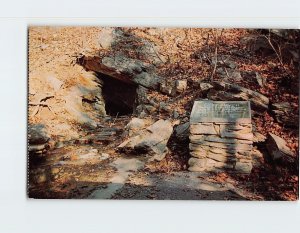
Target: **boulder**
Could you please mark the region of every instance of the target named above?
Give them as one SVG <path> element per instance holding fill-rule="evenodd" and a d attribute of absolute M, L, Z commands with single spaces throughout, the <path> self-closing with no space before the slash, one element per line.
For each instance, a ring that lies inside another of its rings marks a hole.
<path fill-rule="evenodd" d="M 187 80 L 176 80 L 175 82 L 176 92 L 179 93 L 183 93 L 187 88 Z"/>
<path fill-rule="evenodd" d="M 130 130 L 134 131 L 144 128 L 146 123 L 144 119 L 134 118 L 132 118 L 132 119 L 125 127 L 126 130 Z"/>
<path fill-rule="evenodd" d="M 265 78 L 262 77 L 258 72 L 252 71 L 243 71 L 242 74 L 242 76 L 244 80 L 249 82 L 258 84 L 261 88 L 262 87 L 264 86 L 266 82 Z"/>
<path fill-rule="evenodd" d="M 160 85 L 159 89 L 161 93 L 171 96 L 176 96 L 176 82 L 173 80 L 162 80 L 160 83 Z"/>
<path fill-rule="evenodd" d="M 49 144 L 50 138 L 47 133 L 44 125 L 40 124 L 35 124 L 37 125 L 29 125 L 28 128 L 28 149 L 29 153 L 38 154 L 42 154 L 46 152 L 49 148 Z"/>
<path fill-rule="evenodd" d="M 236 70 L 232 70 L 234 71 L 230 71 L 229 75 L 230 76 L 228 77 L 236 82 L 238 82 L 242 81 L 242 77 L 240 71 Z"/>
<path fill-rule="evenodd" d="M 246 162 L 236 162 L 234 166 L 234 168 L 238 173 L 242 173 L 247 174 L 251 173 L 251 171 L 253 167 L 253 166 L 251 162 L 244 163 Z"/>
<path fill-rule="evenodd" d="M 67 92 L 64 96 L 65 104 L 65 109 L 76 122 L 83 125 L 94 129 L 97 125 L 96 121 L 92 118 L 100 116 L 105 116 L 106 114 L 105 107 L 105 103 L 104 99 L 102 95 L 102 85 L 103 85 L 102 81 L 98 78 L 94 72 L 86 72 L 82 71 L 80 78 L 78 78 L 77 84 L 69 88 L 68 88 Z M 90 109 L 94 109 L 96 111 L 90 111 Z"/>
<path fill-rule="evenodd" d="M 199 86 L 201 91 L 204 92 L 206 92 L 213 88 L 214 86 L 209 83 L 205 82 L 200 82 Z"/>
<path fill-rule="evenodd" d="M 173 131 L 172 123 L 168 120 L 158 120 L 153 124 L 146 128 L 141 130 L 118 146 L 119 150 L 133 153 L 138 154 L 148 154 L 153 156 L 151 160 L 157 160 L 159 161 L 163 159 L 168 151 L 167 147 L 167 143 Z"/>
<path fill-rule="evenodd" d="M 28 147 L 29 152 L 36 153 L 36 154 L 40 154 L 45 153 L 48 148 L 47 144 L 41 144 L 39 145 L 29 145 L 29 149 Z"/>
<path fill-rule="evenodd" d="M 160 102 L 159 105 L 159 111 L 161 112 L 165 112 L 171 114 L 172 114 L 173 110 L 168 104 L 164 102 Z"/>
<path fill-rule="evenodd" d="M 156 112 L 157 110 L 154 106 L 150 105 L 145 105 L 145 108 L 149 114 L 152 114 Z"/>
<path fill-rule="evenodd" d="M 185 80 L 169 80 L 165 79 L 160 81 L 160 85 L 159 89 L 161 93 L 174 97 L 175 96 L 178 94 L 183 93 L 187 88 L 187 81 Z"/>
<path fill-rule="evenodd" d="M 213 81 L 214 88 L 210 90 L 208 94 L 208 98 L 212 100 L 219 100 L 224 101 L 224 100 L 228 101 L 233 100 L 240 100 L 251 101 L 251 108 L 257 112 L 258 113 L 262 112 L 267 110 L 269 105 L 269 99 L 265 96 L 255 91 L 242 87 L 238 85 L 224 82 L 220 82 L 216 81 L 214 83 Z"/>
<path fill-rule="evenodd" d="M 272 159 L 275 160 L 280 159 L 287 156 L 289 157 L 293 156 L 293 152 L 287 147 L 286 142 L 285 140 L 275 134 L 269 133 L 268 135 L 267 142 L 266 147 L 267 145 L 267 149 Z"/>
<path fill-rule="evenodd" d="M 180 115 L 179 114 L 175 109 L 173 112 L 173 118 L 175 119 L 179 118 Z"/>
<path fill-rule="evenodd" d="M 31 123 L 28 127 L 28 140 L 29 144 L 35 145 L 39 144 L 43 144 L 49 141 L 50 138 L 47 133 L 44 125 L 43 124 L 39 124 L 31 125 Z"/>
<path fill-rule="evenodd" d="M 95 56 L 85 56 L 81 58 L 80 64 L 84 66 L 88 70 L 90 70 L 101 73 L 115 79 L 131 84 L 144 86 L 144 87 L 156 90 L 158 89 L 159 85 L 160 78 L 153 72 L 154 68 L 151 64 L 145 63 L 140 60 L 127 57 L 123 55 L 113 55 L 102 58 Z"/>
<path fill-rule="evenodd" d="M 272 106 L 272 112 L 275 116 L 277 122 L 286 125 L 284 126 L 297 127 L 299 126 L 299 117 L 298 112 L 294 110 L 290 103 L 286 102 L 282 102 L 278 103 L 273 103 Z"/>
<path fill-rule="evenodd" d="M 176 126 L 175 130 L 175 134 L 176 138 L 177 138 L 182 141 L 188 140 L 189 136 L 189 131 L 190 123 L 188 122 L 181 124 L 177 126 Z"/>

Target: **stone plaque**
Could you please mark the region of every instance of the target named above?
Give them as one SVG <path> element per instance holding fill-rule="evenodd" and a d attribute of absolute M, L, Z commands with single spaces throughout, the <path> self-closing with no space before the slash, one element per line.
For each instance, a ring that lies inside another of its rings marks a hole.
<path fill-rule="evenodd" d="M 188 162 L 190 171 L 216 171 L 231 170 L 240 173 L 250 174 L 252 167 L 252 159 L 253 137 L 250 104 L 248 101 L 214 101 L 204 100 L 202 101 L 195 101 L 191 115 L 190 122 L 190 138 L 189 149 L 191 157 Z"/>
<path fill-rule="evenodd" d="M 250 101 L 216 101 L 204 100 L 202 101 L 195 101 L 194 104 L 191 115 L 190 120 L 191 123 L 203 123 L 207 122 L 226 123 L 251 123 L 251 116 Z"/>

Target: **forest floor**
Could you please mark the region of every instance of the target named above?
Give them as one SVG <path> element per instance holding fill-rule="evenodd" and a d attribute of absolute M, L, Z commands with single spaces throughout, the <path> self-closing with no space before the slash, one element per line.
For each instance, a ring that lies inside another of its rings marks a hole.
<path fill-rule="evenodd" d="M 33 107 L 29 105 L 29 124 L 43 123 L 54 142 L 61 142 L 63 146 L 49 151 L 44 158 L 30 162 L 29 196 L 33 198 L 95 198 L 118 199 L 157 199 L 254 200 L 297 200 L 299 187 L 298 170 L 289 163 L 284 161 L 278 163 L 270 161 L 264 144 L 255 144 L 256 155 L 254 167 L 250 175 L 240 175 L 227 172 L 213 173 L 187 172 L 188 152 L 185 145 L 179 146 L 173 141 L 169 140 L 170 153 L 161 162 L 150 162 L 147 156 L 130 156 L 119 153 L 114 149 L 123 141 L 122 132 L 132 116 L 116 118 L 112 117 L 108 120 L 102 120 L 100 124 L 117 129 L 117 133 L 113 140 L 103 144 L 92 144 L 78 143 L 79 140 L 92 132 L 74 122 L 64 108 L 64 96 L 70 88 L 82 79 L 86 72 L 82 67 L 75 62 L 78 55 L 97 50 L 105 55 L 105 50 L 99 49 L 98 38 L 101 28 L 95 27 L 31 27 L 29 31 L 29 102 L 34 95 L 49 93 L 50 89 L 44 82 L 46 75 L 54 75 L 63 82 L 63 89 L 47 102 L 52 108 L 43 108 L 36 114 Z M 299 112 L 299 98 L 293 87 L 293 77 L 298 78 L 298 68 L 288 64 L 281 65 L 276 55 L 266 57 L 263 53 L 251 53 L 241 42 L 242 38 L 251 34 L 249 30 L 237 29 L 213 30 L 209 29 L 177 29 L 127 28 L 126 31 L 139 37 L 147 39 L 159 46 L 161 53 L 169 60 L 158 68 L 159 75 L 171 79 L 186 80 L 190 83 L 194 81 L 211 79 L 212 67 L 206 62 L 202 62 L 204 53 L 213 53 L 214 43 L 213 37 L 218 35 L 218 53 L 231 56 L 237 64 L 240 71 L 257 71 L 266 81 L 266 85 L 262 86 L 242 80 L 227 80 L 261 93 L 268 97 L 271 102 L 290 102 L 295 112 Z M 252 118 L 258 132 L 265 136 L 269 133 L 273 133 L 283 138 L 297 161 L 299 157 L 299 129 L 287 127 L 277 122 L 273 116 L 266 112 Z M 172 107 L 182 115 L 191 111 L 193 101 L 202 95 L 192 88 L 178 99 L 153 92 L 157 99 L 172 102 Z M 223 77 L 216 73 L 213 80 L 222 80 Z M 187 122 L 186 115 L 180 122 Z"/>

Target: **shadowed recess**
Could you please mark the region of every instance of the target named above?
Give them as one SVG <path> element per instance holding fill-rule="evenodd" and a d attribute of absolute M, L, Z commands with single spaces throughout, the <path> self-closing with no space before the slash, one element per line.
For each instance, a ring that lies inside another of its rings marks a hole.
<path fill-rule="evenodd" d="M 136 86 L 129 84 L 123 82 L 115 79 L 109 76 L 101 75 L 101 79 L 102 79 L 104 84 L 103 87 L 103 95 L 105 102 L 105 108 L 108 115 L 115 116 L 129 115 L 133 113 L 133 110 L 136 97 Z"/>

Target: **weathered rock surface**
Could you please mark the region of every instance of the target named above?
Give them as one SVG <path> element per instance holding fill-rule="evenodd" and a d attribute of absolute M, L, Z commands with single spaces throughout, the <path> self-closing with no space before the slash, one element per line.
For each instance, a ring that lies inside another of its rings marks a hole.
<path fill-rule="evenodd" d="M 252 125 L 250 124 L 221 124 L 220 127 L 220 133 L 221 137 L 226 138 L 232 138 L 248 140 L 252 141 L 253 140 Z"/>
<path fill-rule="evenodd" d="M 129 136 L 131 136 L 138 132 L 138 131 L 146 129 L 147 127 L 153 123 L 153 120 L 151 119 L 145 119 L 135 118 L 136 117 L 132 118 L 130 122 L 125 126 L 125 130 L 127 131 Z"/>
<path fill-rule="evenodd" d="M 267 139 L 267 143 L 266 145 L 269 153 L 272 159 L 275 160 L 280 159 L 287 156 L 289 157 L 294 155 L 293 154 L 292 151 L 287 147 L 286 142 L 285 140 L 274 134 L 270 133 L 269 134 Z"/>
<path fill-rule="evenodd" d="M 134 131 L 139 130 L 145 127 L 145 123 L 146 124 L 144 119 L 135 118 L 131 118 L 133 119 L 126 125 L 125 129 L 127 130 Z"/>
<path fill-rule="evenodd" d="M 213 88 L 213 85 L 209 84 L 211 83 L 204 82 L 200 82 L 199 86 L 201 91 L 204 92 L 206 92 Z"/>
<path fill-rule="evenodd" d="M 48 136 L 45 128 L 44 125 L 40 124 L 35 124 L 37 125 L 29 125 L 28 128 L 28 139 L 30 144 L 43 144 L 50 140 L 49 136 Z"/>
<path fill-rule="evenodd" d="M 233 84 L 222 82 L 213 82 L 214 87 L 215 88 L 210 90 L 208 94 L 208 98 L 212 100 L 220 100 L 224 101 L 225 100 L 229 101 L 240 100 L 251 101 L 251 108 L 259 112 L 267 110 L 268 108 L 269 103 L 269 99 L 265 96 L 255 91 Z"/>
<path fill-rule="evenodd" d="M 187 88 L 187 80 L 176 80 L 175 82 L 176 92 L 179 93 L 183 93 Z"/>
<path fill-rule="evenodd" d="M 176 126 L 175 130 L 175 134 L 176 138 L 182 141 L 188 140 L 189 136 L 189 131 L 190 123 L 188 122 L 181 124 L 177 126 Z"/>
<path fill-rule="evenodd" d="M 97 123 L 86 113 L 85 112 L 82 103 L 82 95 L 79 93 L 81 93 L 80 88 L 76 87 L 72 87 L 70 91 L 65 97 L 65 108 L 70 115 L 74 118 L 74 120 L 81 124 L 85 125 L 89 127 L 96 127 L 97 125 Z"/>
<path fill-rule="evenodd" d="M 155 112 L 155 108 L 148 106 L 147 109 L 144 105 L 148 102 L 139 97 L 139 90 L 141 87 L 154 90 L 159 90 L 161 79 L 155 72 L 155 65 L 159 65 L 165 62 L 164 57 L 159 53 L 159 49 L 151 42 L 145 39 L 140 38 L 119 28 L 104 28 L 99 35 L 99 43 L 102 48 L 113 51 L 115 51 L 104 57 L 93 54 L 87 54 L 78 59 L 78 63 L 82 65 L 87 70 L 91 70 L 106 76 L 108 78 L 118 80 L 131 85 L 134 87 L 138 86 L 137 91 L 136 111 L 139 116 L 144 116 L 147 112 L 151 113 Z M 177 89 L 180 91 L 184 88 L 182 84 L 180 84 Z"/>
<path fill-rule="evenodd" d="M 173 97 L 184 92 L 187 88 L 187 81 L 185 80 L 167 80 L 165 79 L 160 81 L 160 85 L 159 89 L 161 93 L 166 94 Z"/>
<path fill-rule="evenodd" d="M 252 163 L 246 163 L 236 162 L 234 168 L 237 172 L 244 173 L 250 173 L 253 167 Z"/>
<path fill-rule="evenodd" d="M 145 105 L 145 108 L 150 115 L 155 113 L 157 110 L 158 109 L 151 105 Z"/>
<path fill-rule="evenodd" d="M 176 84 L 174 80 L 163 80 L 160 82 L 160 86 L 159 89 L 161 93 L 166 94 L 170 96 L 175 96 L 176 94 Z"/>
<path fill-rule="evenodd" d="M 166 104 L 151 103 L 148 94 L 153 90 L 158 91 L 162 93 L 173 97 L 184 92 L 187 88 L 187 80 L 168 80 L 157 75 L 155 65 L 164 62 L 162 57 L 152 43 L 146 40 L 142 39 L 118 29 L 104 28 L 99 36 L 99 44 L 103 49 L 115 51 L 103 57 L 100 56 L 95 53 L 86 54 L 77 59 L 77 62 L 87 70 L 96 72 L 100 78 L 102 77 L 106 85 L 108 83 L 108 79 L 120 81 L 129 85 L 136 89 L 135 103 L 131 105 L 132 112 L 141 118 L 160 112 L 169 114 L 173 114 L 174 109 Z M 71 98 L 67 101 L 71 102 L 71 99 L 77 103 L 72 105 L 68 103 L 68 110 L 76 119 L 93 126 L 96 124 L 90 120 L 86 114 L 81 115 L 77 113 L 80 106 L 80 99 Z M 117 101 L 122 102 L 128 98 L 125 97 L 120 99 L 118 94 L 116 101 L 113 101 L 114 105 Z M 110 93 L 123 93 L 114 89 Z M 175 113 L 173 117 L 178 119 L 179 115 Z M 76 106 L 75 110 L 73 106 Z"/>
<path fill-rule="evenodd" d="M 171 114 L 172 114 L 173 110 L 168 104 L 164 102 L 160 102 L 159 105 L 159 111 L 161 112 L 165 112 Z"/>
<path fill-rule="evenodd" d="M 136 88 L 136 105 L 148 103 L 149 102 L 147 96 L 149 90 L 146 88 L 140 85 Z"/>
<path fill-rule="evenodd" d="M 101 47 L 108 50 L 110 49 L 114 51 L 118 51 L 125 54 L 130 53 L 134 53 L 135 57 L 146 60 L 150 63 L 156 65 L 160 65 L 166 62 L 166 58 L 159 52 L 159 47 L 155 45 L 150 41 L 136 36 L 130 33 L 126 32 L 119 28 L 103 28 L 99 35 L 99 43 Z"/>
<path fill-rule="evenodd" d="M 145 63 L 140 60 L 129 58 L 123 55 L 117 55 L 105 57 L 101 59 L 100 57 L 96 56 L 86 56 L 81 59 L 83 59 L 82 64 L 86 69 L 101 73 L 124 82 L 143 86 L 147 88 L 158 89 L 159 83 L 160 78 L 153 73 L 154 66 Z"/>
<path fill-rule="evenodd" d="M 28 128 L 28 141 L 29 145 L 28 149 L 30 153 L 41 154 L 45 152 L 49 148 L 48 143 L 50 139 L 50 138 L 47 133 L 44 125 L 40 124 L 35 124 L 37 125 L 29 125 Z"/>
<path fill-rule="evenodd" d="M 220 55 L 216 58 L 217 57 L 213 57 L 211 63 L 212 61 L 212 65 L 215 65 L 216 61 L 219 67 L 223 67 L 227 68 L 234 69 L 237 67 L 237 64 L 232 60 L 230 56 L 226 55 Z"/>
<path fill-rule="evenodd" d="M 298 112 L 293 109 L 290 103 L 286 102 L 282 102 L 278 103 L 273 103 L 272 106 L 272 111 L 275 116 L 277 122 L 286 125 L 284 126 L 297 127 L 299 126 L 299 117 Z"/>
<path fill-rule="evenodd" d="M 216 72 L 220 75 L 222 76 L 223 80 L 227 80 L 230 81 L 227 79 L 230 79 L 236 82 L 240 82 L 242 79 L 241 72 L 238 70 L 233 69 L 229 69 L 222 67 L 218 67 L 220 68 L 217 68 Z"/>
<path fill-rule="evenodd" d="M 176 119 L 180 116 L 178 112 L 175 110 L 173 110 L 173 118 Z"/>
<path fill-rule="evenodd" d="M 122 36 L 120 35 L 121 31 L 120 30 L 116 30 L 112 28 L 103 28 L 99 34 L 99 39 L 98 41 L 100 46 L 105 49 L 109 49 L 118 41 L 118 37 Z"/>
<path fill-rule="evenodd" d="M 85 104 L 94 109 L 97 114 L 95 117 L 102 116 L 106 115 L 105 107 L 105 103 L 104 99 L 102 95 L 102 82 L 97 78 L 95 74 L 91 72 L 81 76 L 80 84 L 77 85 L 70 88 L 68 93 L 64 96 L 65 102 L 65 109 L 71 116 L 75 121 L 86 126 L 94 128 L 98 125 L 95 120 L 93 120 L 92 116 L 88 114 L 84 105 Z"/>
<path fill-rule="evenodd" d="M 52 87 L 54 91 L 57 91 L 62 87 L 63 83 L 62 81 L 55 77 L 55 75 L 51 74 L 53 75 L 48 75 L 46 78 L 47 83 L 51 86 L 49 87 Z"/>
<path fill-rule="evenodd" d="M 91 134 L 87 136 L 87 138 L 90 142 L 95 143 L 106 143 L 113 142 L 115 139 L 116 135 L 119 129 L 110 127 L 108 128 L 101 128 L 101 130 Z"/>
<path fill-rule="evenodd" d="M 261 88 L 262 87 L 264 86 L 266 82 L 265 78 L 262 77 L 258 72 L 252 71 L 243 71 L 242 74 L 243 79 L 246 81 L 258 84 Z"/>
<path fill-rule="evenodd" d="M 173 128 L 171 122 L 167 120 L 159 120 L 145 129 L 139 131 L 127 140 L 122 143 L 122 144 L 118 146 L 118 150 L 125 151 L 137 154 L 141 153 L 142 154 L 149 154 L 153 156 L 153 160 L 162 160 L 165 156 L 168 151 L 167 147 L 167 143 L 173 131 Z"/>

